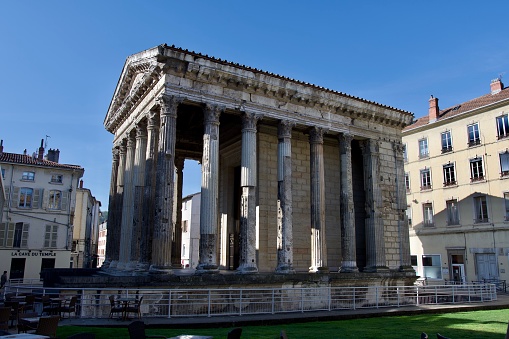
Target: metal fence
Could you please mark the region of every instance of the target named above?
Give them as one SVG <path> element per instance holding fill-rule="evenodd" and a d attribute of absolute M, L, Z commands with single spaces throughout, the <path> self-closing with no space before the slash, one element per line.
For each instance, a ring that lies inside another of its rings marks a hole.
<path fill-rule="evenodd" d="M 496 285 L 492 284 L 441 285 L 433 286 L 389 286 L 343 287 L 271 288 L 178 289 L 123 289 L 113 288 L 101 289 L 85 288 L 81 289 L 47 288 L 33 284 L 11 284 L 5 288 L 7 293 L 23 294 L 28 293 L 63 297 L 78 296 L 77 316 L 84 318 L 105 318 L 109 316 L 110 308 L 109 296 L 113 294 L 117 298 L 132 298 L 137 299 L 143 296 L 141 310 L 143 317 L 191 317 L 234 316 L 296 312 L 351 310 L 364 308 L 399 307 L 432 304 L 477 303 L 497 300 Z"/>

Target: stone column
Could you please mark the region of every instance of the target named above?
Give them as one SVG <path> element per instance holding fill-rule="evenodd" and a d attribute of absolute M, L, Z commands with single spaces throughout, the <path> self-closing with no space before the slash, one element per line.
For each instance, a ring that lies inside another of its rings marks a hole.
<path fill-rule="evenodd" d="M 108 217 L 107 224 L 111 234 L 121 233 L 115 229 L 115 219 L 116 221 L 115 212 L 115 204 L 117 197 L 117 181 L 119 162 L 119 148 L 115 146 L 112 150 L 112 164 L 110 186 L 109 196 L 108 211 Z M 110 264 L 113 259 L 112 255 L 116 252 L 115 260 L 118 260 L 118 251 L 119 250 L 115 251 L 115 241 L 119 239 L 112 236 L 106 238 L 106 246 L 105 261 L 102 266 L 103 269 L 109 268 Z"/>
<path fill-rule="evenodd" d="M 181 256 L 182 250 L 182 202 L 183 180 L 183 175 L 184 163 L 185 159 L 182 157 L 177 157 L 175 162 L 176 168 L 177 178 L 176 201 L 176 207 L 175 211 L 176 213 L 172 247 L 172 266 L 175 268 L 182 268 Z"/>
<path fill-rule="evenodd" d="M 206 105 L 204 112 L 204 127 L 203 144 L 201 201 L 200 212 L 200 232 L 199 255 L 199 262 L 197 268 L 197 273 L 208 273 L 217 272 L 217 250 L 218 206 L 219 150 L 219 118 L 223 108 L 216 105 Z"/>
<path fill-rule="evenodd" d="M 152 242 L 154 217 L 155 195 L 156 175 L 155 171 L 157 167 L 157 155 L 159 132 L 159 125 L 158 112 L 150 111 L 147 116 L 147 143 L 145 159 L 145 175 L 144 182 L 143 203 L 141 235 L 140 256 L 140 263 L 137 270 L 144 271 L 149 270 L 149 266 L 152 256 Z"/>
<path fill-rule="evenodd" d="M 379 149 L 379 141 L 370 139 L 363 142 L 362 149 L 363 153 L 364 173 L 365 189 L 366 197 L 365 201 L 366 217 L 365 227 L 366 241 L 366 266 L 363 272 L 383 272 L 388 270 L 385 259 L 385 250 L 384 227 L 382 216 L 382 198 L 380 184 L 379 180 L 380 176 Z"/>
<path fill-rule="evenodd" d="M 323 140 L 324 128 L 314 127 L 310 131 L 310 162 L 311 196 L 311 261 L 310 272 L 324 272 L 328 270 L 327 265 L 327 256 L 325 226 L 325 192 L 324 169 Z"/>
<path fill-rule="evenodd" d="M 117 192 L 114 206 L 115 206 L 114 214 L 115 218 L 112 227 L 112 231 L 108 237 L 112 237 L 111 244 L 112 244 L 111 249 L 112 249 L 111 254 L 112 262 L 111 260 L 109 268 L 117 268 L 119 261 L 120 256 L 121 228 L 121 221 L 123 217 L 123 207 L 124 185 L 124 174 L 126 163 L 126 141 L 125 139 L 121 141 L 119 148 L 119 162 L 117 176 L 117 183 L 116 192 Z"/>
<path fill-rule="evenodd" d="M 353 137 L 348 134 L 340 134 L 339 137 L 340 150 L 341 186 L 341 201 L 340 205 L 341 215 L 341 244 L 342 258 L 340 272 L 345 273 L 358 271 L 356 259 L 355 217 L 353 195 L 352 168 L 352 163 L 351 144 Z"/>
<path fill-rule="evenodd" d="M 404 162 L 403 154 L 404 150 L 404 146 L 399 142 L 393 142 L 396 176 L 396 189 L 397 209 L 396 211 L 398 215 L 397 223 L 399 240 L 400 246 L 399 250 L 400 254 L 400 271 L 413 271 L 413 267 L 411 265 L 410 246 L 407 216 L 406 214 L 407 204 L 405 183 Z"/>
<path fill-rule="evenodd" d="M 277 225 L 278 229 L 277 248 L 277 252 L 278 264 L 276 270 L 277 273 L 295 273 L 293 266 L 293 215 L 292 192 L 292 162 L 291 139 L 292 129 L 296 124 L 287 120 L 281 120 L 278 126 L 278 168 L 277 172 L 278 188 L 278 212 Z"/>
<path fill-rule="evenodd" d="M 133 213 L 134 201 L 133 197 L 134 193 L 133 177 L 134 173 L 134 157 L 136 140 L 133 135 L 129 134 L 127 138 L 127 147 L 124 183 L 124 195 L 122 207 L 123 212 L 121 222 L 120 253 L 118 269 L 126 269 L 130 258 L 131 242 L 133 219 Z"/>
<path fill-rule="evenodd" d="M 241 189 L 240 234 L 240 251 L 239 266 L 237 270 L 240 273 L 253 273 L 258 272 L 256 258 L 256 201 L 257 175 L 257 122 L 261 117 L 257 115 L 245 112 L 242 118 L 243 127 L 242 132 L 241 174 Z"/>
<path fill-rule="evenodd" d="M 132 270 L 136 269 L 140 259 L 141 247 L 141 234 L 142 220 L 143 198 L 145 173 L 147 140 L 147 129 L 145 124 L 138 123 L 136 126 L 136 144 L 134 160 L 133 187 L 134 187 L 133 208 L 132 233 L 131 238 L 131 248 L 130 252 L 129 265 L 128 269 Z"/>
<path fill-rule="evenodd" d="M 173 217 L 175 166 L 175 153 L 176 131 L 177 109 L 182 99 L 172 96 L 163 95 L 157 100 L 161 107 L 160 120 L 160 128 L 157 159 L 157 170 L 155 199 L 156 203 L 155 209 L 152 251 L 152 264 L 150 268 L 150 273 L 166 274 L 171 273 L 171 247 L 173 228 Z"/>

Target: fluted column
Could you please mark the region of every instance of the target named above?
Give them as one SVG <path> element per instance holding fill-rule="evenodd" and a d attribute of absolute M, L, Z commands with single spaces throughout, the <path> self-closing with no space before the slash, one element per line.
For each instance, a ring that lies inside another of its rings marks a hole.
<path fill-rule="evenodd" d="M 119 162 L 119 148 L 115 146 L 112 150 L 112 164 L 110 186 L 109 196 L 108 211 L 108 215 L 107 224 L 111 234 L 119 233 L 119 230 L 115 230 L 116 225 L 115 220 L 116 220 L 115 213 L 115 204 L 117 197 L 117 181 Z M 109 267 L 113 258 L 112 256 L 115 251 L 114 248 L 115 246 L 116 248 L 115 241 L 119 239 L 112 236 L 106 238 L 106 246 L 105 261 L 101 267 L 105 269 Z M 118 260 L 118 250 L 117 253 L 115 260 Z"/>
<path fill-rule="evenodd" d="M 139 123 L 136 126 L 136 144 L 134 160 L 133 179 L 134 194 L 133 199 L 133 216 L 132 225 L 131 246 L 129 262 L 129 269 L 133 270 L 136 269 L 140 259 L 141 247 L 141 238 L 142 216 L 144 185 L 145 174 L 147 138 L 147 129 L 145 124 Z"/>
<path fill-rule="evenodd" d="M 366 196 L 365 200 L 366 218 L 365 226 L 366 244 L 366 267 L 363 272 L 379 272 L 388 270 L 385 259 L 385 244 L 382 214 L 382 198 L 379 179 L 380 178 L 379 167 L 379 141 L 370 139 L 363 142 L 362 148 L 363 152 L 365 190 Z"/>
<path fill-rule="evenodd" d="M 219 118 L 223 108 L 215 105 L 206 105 L 204 112 L 204 128 L 203 143 L 201 200 L 200 213 L 200 232 L 199 255 L 199 262 L 197 268 L 197 273 L 202 273 L 217 272 L 217 248 L 218 206 L 219 150 Z"/>
<path fill-rule="evenodd" d="M 182 268 L 181 256 L 182 250 L 181 251 L 182 245 L 182 202 L 183 180 L 183 175 L 184 163 L 185 159 L 182 157 L 177 157 L 175 162 L 176 168 L 177 181 L 176 194 L 176 206 L 175 211 L 176 215 L 172 247 L 172 266 L 175 268 Z"/>
<path fill-rule="evenodd" d="M 325 192 L 324 169 L 323 140 L 324 128 L 314 127 L 310 131 L 310 151 L 311 207 L 311 261 L 310 272 L 318 272 L 327 271 L 327 253 L 325 237 Z"/>
<path fill-rule="evenodd" d="M 112 226 L 112 231 L 108 237 L 112 237 L 111 244 L 111 256 L 112 260 L 109 267 L 112 268 L 116 268 L 119 262 L 120 256 L 121 230 L 121 221 L 123 217 L 124 182 L 126 161 L 126 155 L 127 151 L 125 138 L 123 139 L 119 145 L 119 162 L 117 174 L 117 183 L 116 192 L 117 192 L 114 206 L 115 206 L 114 214 L 115 218 Z"/>
<path fill-rule="evenodd" d="M 241 191 L 240 234 L 240 251 L 239 266 L 237 270 L 240 273 L 251 273 L 258 272 L 256 257 L 256 212 L 257 166 L 256 162 L 257 158 L 257 122 L 261 117 L 257 115 L 245 112 L 242 118 L 243 127 L 242 132 L 241 171 Z"/>
<path fill-rule="evenodd" d="M 394 164 L 396 171 L 396 190 L 397 208 L 396 212 L 398 215 L 397 223 L 398 229 L 398 234 L 400 246 L 399 250 L 400 254 L 400 270 L 405 271 L 414 271 L 411 265 L 410 246 L 407 216 L 406 214 L 407 204 L 405 183 L 404 164 L 403 151 L 404 153 L 404 146 L 399 142 L 393 142 L 394 158 L 395 160 Z"/>
<path fill-rule="evenodd" d="M 277 256 L 278 262 L 276 272 L 281 273 L 294 273 L 293 262 L 293 221 L 292 176 L 292 160 L 291 141 L 292 129 L 296 124 L 287 120 L 281 120 L 278 126 L 278 168 L 277 172 L 278 188 L 278 195 L 277 240 Z"/>
<path fill-rule="evenodd" d="M 157 205 L 155 206 L 154 227 L 152 250 L 152 264 L 150 268 L 150 273 L 171 273 L 171 251 L 173 227 L 173 223 L 175 164 L 175 152 L 177 109 L 182 99 L 178 97 L 163 95 L 157 99 L 161 107 L 160 120 L 160 129 L 158 146 L 156 187 L 155 200 Z"/>
<path fill-rule="evenodd" d="M 124 181 L 124 195 L 122 207 L 123 212 L 121 222 L 120 253 L 118 269 L 126 269 L 130 258 L 131 243 L 133 220 L 133 213 L 134 201 L 133 197 L 134 193 L 133 177 L 134 173 L 134 157 L 136 140 L 134 136 L 130 134 L 127 138 L 127 148 Z"/>
<path fill-rule="evenodd" d="M 159 113 L 151 110 L 147 115 L 147 143 L 145 159 L 145 169 L 144 186 L 143 199 L 142 222 L 141 232 L 140 259 L 139 270 L 148 270 L 152 255 L 152 242 L 154 218 L 155 194 L 157 160 L 157 155 L 159 132 Z"/>
<path fill-rule="evenodd" d="M 341 186 L 341 200 L 340 204 L 341 216 L 341 242 L 342 258 L 340 272 L 344 273 L 351 272 L 357 272 L 358 270 L 356 262 L 356 248 L 355 225 L 355 217 L 353 195 L 352 172 L 352 163 L 351 144 L 353 137 L 348 134 L 340 134 L 339 137 L 340 150 Z"/>

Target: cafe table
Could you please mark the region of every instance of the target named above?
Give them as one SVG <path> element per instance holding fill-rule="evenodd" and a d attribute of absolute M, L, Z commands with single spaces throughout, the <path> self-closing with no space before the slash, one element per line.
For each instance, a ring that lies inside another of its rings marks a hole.
<path fill-rule="evenodd" d="M 115 299 L 122 304 L 123 311 L 122 314 L 122 320 L 126 320 L 127 318 L 127 313 L 126 311 L 130 303 L 136 302 L 137 299 L 134 297 L 122 297 Z"/>

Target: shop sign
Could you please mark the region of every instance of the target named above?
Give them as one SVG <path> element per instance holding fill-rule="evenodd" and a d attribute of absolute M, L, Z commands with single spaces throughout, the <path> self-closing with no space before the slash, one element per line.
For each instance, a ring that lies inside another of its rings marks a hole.
<path fill-rule="evenodd" d="M 56 257 L 56 253 L 55 253 L 51 251 L 15 251 L 11 252 L 11 257 Z"/>

